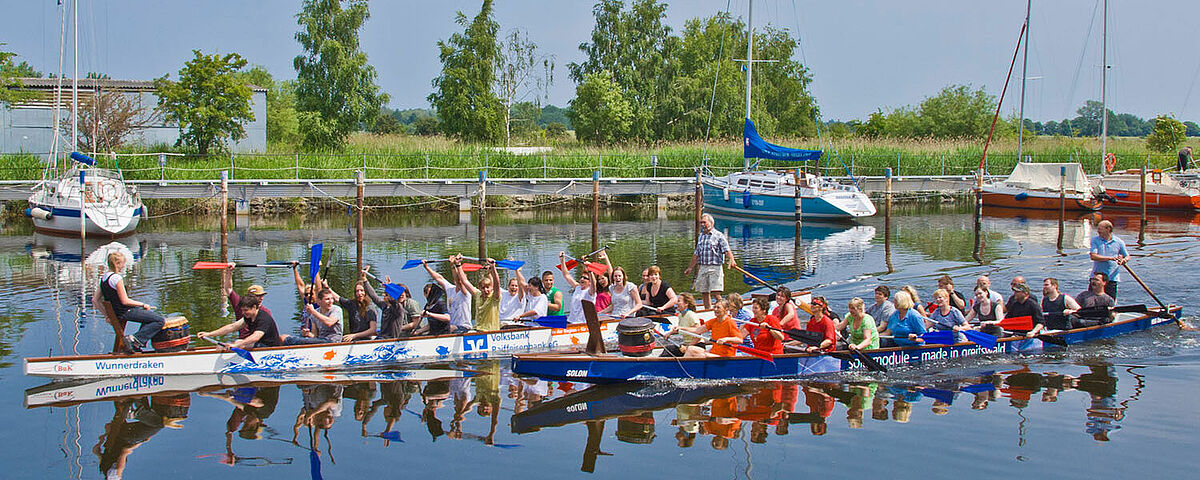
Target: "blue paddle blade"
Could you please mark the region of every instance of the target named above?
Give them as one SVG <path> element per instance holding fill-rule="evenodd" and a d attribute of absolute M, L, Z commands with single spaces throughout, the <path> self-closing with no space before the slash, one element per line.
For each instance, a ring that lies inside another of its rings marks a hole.
<path fill-rule="evenodd" d="M 320 455 L 314 450 L 310 450 L 310 472 L 312 480 L 323 480 L 321 472 L 321 466 Z"/>
<path fill-rule="evenodd" d="M 517 448 L 521 446 L 522 445 L 516 444 L 493 444 L 492 446 L 504 449 L 508 449 Z"/>
<path fill-rule="evenodd" d="M 397 441 L 402 442 L 399 431 L 388 431 L 379 435 L 381 438 L 393 441 Z"/>
<path fill-rule="evenodd" d="M 501 268 L 512 270 L 516 270 L 520 268 L 525 265 L 526 261 L 508 260 L 497 260 L 496 265 Z"/>
<path fill-rule="evenodd" d="M 554 328 L 565 328 L 568 324 L 566 315 L 555 315 L 553 316 L 545 316 L 531 320 L 533 322 L 543 326 Z"/>
<path fill-rule="evenodd" d="M 310 267 L 309 271 L 310 281 L 311 283 L 317 275 L 323 249 L 323 243 L 319 243 L 311 246 L 310 257 Z"/>
<path fill-rule="evenodd" d="M 920 390 L 921 394 L 932 399 L 943 402 L 947 404 L 951 404 L 956 393 L 952 391 L 934 388 L 924 388 Z"/>
<path fill-rule="evenodd" d="M 234 353 L 252 363 L 256 363 L 256 362 L 250 352 L 244 349 L 236 347 L 229 347 Z"/>
<path fill-rule="evenodd" d="M 974 384 L 966 386 L 960 389 L 961 391 L 969 393 L 977 393 L 987 391 L 991 391 L 995 390 L 995 385 L 991 383 L 982 383 L 978 384 Z"/>
<path fill-rule="evenodd" d="M 423 265 L 423 260 L 417 259 L 409 260 L 400 268 L 402 269 L 408 269 Z"/>
<path fill-rule="evenodd" d="M 930 331 L 920 336 L 929 344 L 950 345 L 954 344 L 954 331 Z"/>
<path fill-rule="evenodd" d="M 982 347 L 988 349 L 992 349 L 996 347 L 997 343 L 997 337 L 986 333 L 972 330 L 964 330 L 962 332 L 969 341 L 973 342 Z"/>
<path fill-rule="evenodd" d="M 400 297 L 405 291 L 404 287 L 398 284 L 388 283 L 383 285 L 386 294 L 393 299 L 399 299 Z"/>

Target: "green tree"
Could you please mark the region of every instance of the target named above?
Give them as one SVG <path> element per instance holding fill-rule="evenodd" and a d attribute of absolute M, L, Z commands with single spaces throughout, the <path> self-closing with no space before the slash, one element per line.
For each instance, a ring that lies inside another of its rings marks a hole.
<path fill-rule="evenodd" d="M 404 133 L 404 127 L 392 114 L 390 110 L 385 108 L 380 110 L 372 126 L 371 132 L 378 135 L 384 135 L 400 133 Z"/>
<path fill-rule="evenodd" d="M 206 154 L 213 148 L 223 148 L 225 139 L 236 141 L 246 137 L 243 124 L 255 120 L 250 104 L 253 91 L 235 74 L 248 63 L 237 53 L 205 55 L 194 49 L 194 58 L 186 63 L 178 73 L 179 81 L 169 81 L 167 76 L 156 79 L 155 84 L 159 97 L 159 110 L 163 112 L 166 120 L 177 123 L 181 135 L 175 145 L 186 145 L 196 148 L 199 153 Z"/>
<path fill-rule="evenodd" d="M 1186 139 L 1186 128 L 1182 122 L 1180 122 L 1170 115 L 1159 115 L 1153 121 L 1153 131 L 1146 137 L 1147 147 L 1153 151 L 1167 153 L 1175 151 Z"/>
<path fill-rule="evenodd" d="M 496 79 L 495 70 L 500 55 L 497 43 L 498 24 L 493 18 L 492 0 L 484 0 L 479 13 L 470 22 L 462 12 L 457 12 L 456 23 L 464 28 L 463 32 L 454 34 L 446 41 L 438 41 L 439 57 L 443 66 L 441 74 L 432 81 L 434 92 L 427 97 L 440 117 L 440 130 L 450 136 L 469 141 L 494 143 L 504 138 L 504 108 L 492 89 Z"/>
<path fill-rule="evenodd" d="M 22 85 L 18 78 L 25 75 L 20 74 L 19 66 L 14 64 L 12 59 L 17 55 L 14 53 L 0 50 L 0 104 L 9 104 L 21 101 L 30 98 L 33 94 L 21 90 Z M 6 43 L 0 43 L 1 47 Z M 21 65 L 27 65 L 23 61 Z"/>
<path fill-rule="evenodd" d="M 1200 125 L 1195 122 L 1191 121 L 1185 121 L 1184 124 L 1186 128 L 1186 135 L 1190 137 L 1200 136 Z"/>
<path fill-rule="evenodd" d="M 411 128 L 411 132 L 416 135 L 423 136 L 431 136 L 436 135 L 439 129 L 439 120 L 433 116 L 421 116 L 414 121 Z"/>
<path fill-rule="evenodd" d="M 296 102 L 302 145 L 309 148 L 340 149 L 344 147 L 347 137 L 361 125 L 372 122 L 379 110 L 390 99 L 375 83 L 377 75 L 376 70 L 368 64 L 367 55 L 361 51 L 358 32 L 370 15 L 366 0 L 305 0 L 296 20 L 301 29 L 295 36 L 305 53 L 294 58 L 294 65 L 297 72 Z"/>
<path fill-rule="evenodd" d="M 556 122 L 552 122 L 547 125 L 545 130 L 547 135 L 552 138 L 559 138 L 563 137 L 567 135 L 568 131 L 567 127 L 562 123 Z"/>
<path fill-rule="evenodd" d="M 579 50 L 588 56 L 583 63 L 569 63 L 568 68 L 572 79 L 578 84 L 584 81 L 587 74 L 608 71 L 632 108 L 631 134 L 634 138 L 653 139 L 659 127 L 655 110 L 671 87 L 673 78 L 670 68 L 670 60 L 678 46 L 679 39 L 671 34 L 671 29 L 663 23 L 667 5 L 656 0 L 634 0 L 627 11 L 623 0 L 602 0 L 592 9 L 596 20 L 591 37 L 591 41 L 580 45 Z"/>
<path fill-rule="evenodd" d="M 952 85 L 944 88 L 939 94 L 922 101 L 919 108 L 920 125 L 917 136 L 925 135 L 942 138 L 977 138 L 987 136 L 994 114 L 996 99 L 981 88 L 973 91 L 966 85 Z M 997 125 L 998 132 L 1001 125 Z"/>
<path fill-rule="evenodd" d="M 608 71 L 586 74 L 583 81 L 576 89 L 576 98 L 571 101 L 571 121 L 575 127 L 577 140 L 595 144 L 608 144 L 626 140 L 630 137 L 634 116 L 634 110 L 630 103 L 623 95 L 619 86 Z"/>

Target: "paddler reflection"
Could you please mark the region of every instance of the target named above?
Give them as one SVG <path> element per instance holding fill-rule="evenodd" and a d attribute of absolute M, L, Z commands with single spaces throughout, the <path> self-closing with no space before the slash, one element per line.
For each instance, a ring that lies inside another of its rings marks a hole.
<path fill-rule="evenodd" d="M 103 433 L 92 450 L 99 460 L 99 471 L 109 479 L 119 479 L 123 476 L 130 454 L 165 427 L 172 428 L 182 428 L 181 421 L 187 418 L 191 395 L 185 393 L 179 395 L 129 398 L 115 401 L 113 418 L 105 427 Z"/>

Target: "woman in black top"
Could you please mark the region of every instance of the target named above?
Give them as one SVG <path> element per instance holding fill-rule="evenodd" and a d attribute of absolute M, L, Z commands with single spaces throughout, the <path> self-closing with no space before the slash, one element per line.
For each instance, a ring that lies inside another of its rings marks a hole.
<path fill-rule="evenodd" d="M 346 321 L 345 327 L 349 333 L 343 336 L 342 341 L 348 342 L 360 339 L 370 339 L 375 336 L 378 327 L 377 314 L 372 307 L 373 302 L 367 293 L 365 275 L 354 285 L 354 298 L 346 298 L 334 291 L 334 298 L 341 308 Z M 328 281 L 324 282 L 328 289 Z"/>
<path fill-rule="evenodd" d="M 118 320 L 139 323 L 142 327 L 133 335 L 125 336 L 126 350 L 132 352 L 140 352 L 162 328 L 164 323 L 164 316 L 152 311 L 156 308 L 149 304 L 131 299 L 128 295 L 122 275 L 126 261 L 124 255 L 118 252 L 111 252 L 106 259 L 110 271 L 102 277 L 99 288 L 94 297 L 94 303 L 98 306 L 101 300 L 109 302 L 114 313 Z"/>
<path fill-rule="evenodd" d="M 657 266 L 652 266 L 647 269 L 647 282 L 644 286 L 643 295 L 643 300 L 646 305 L 639 313 L 643 316 L 662 314 L 672 314 L 676 313 L 675 306 L 678 301 L 678 297 L 672 287 L 667 283 L 661 279 L 661 269 Z"/>

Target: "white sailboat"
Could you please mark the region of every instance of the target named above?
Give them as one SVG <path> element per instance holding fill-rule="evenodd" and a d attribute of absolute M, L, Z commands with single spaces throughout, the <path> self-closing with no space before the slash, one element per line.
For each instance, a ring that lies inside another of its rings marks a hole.
<path fill-rule="evenodd" d="M 704 208 L 739 217 L 778 218 L 795 218 L 795 202 L 797 188 L 800 194 L 802 216 L 808 218 L 845 219 L 875 215 L 876 210 L 871 200 L 854 185 L 844 185 L 829 178 L 804 172 L 796 175 L 792 170 L 777 171 L 752 169 L 750 158 L 796 161 L 818 160 L 823 152 L 819 150 L 804 150 L 785 147 L 768 143 L 759 136 L 750 117 L 754 30 L 753 25 L 753 2 L 751 1 L 747 17 L 748 31 L 746 69 L 746 117 L 744 127 L 744 156 L 746 160 L 742 171 L 716 177 L 705 171 L 700 178 L 704 188 Z"/>
<path fill-rule="evenodd" d="M 57 235 L 118 237 L 134 232 L 145 209 L 136 188 L 126 184 L 120 172 L 96 167 L 94 159 L 79 152 L 71 152 L 69 161 L 70 167 L 60 171 L 58 167 L 59 137 L 58 113 L 62 88 L 62 58 L 60 53 L 59 83 L 55 93 L 54 135 L 47 167 L 29 199 L 26 215 L 31 218 L 37 231 Z M 73 5 L 74 69 L 71 92 L 72 151 L 78 146 L 78 4 Z M 67 11 L 63 5 L 64 20 Z"/>

